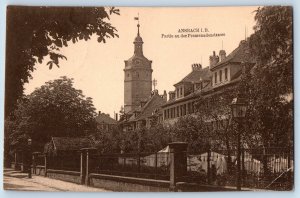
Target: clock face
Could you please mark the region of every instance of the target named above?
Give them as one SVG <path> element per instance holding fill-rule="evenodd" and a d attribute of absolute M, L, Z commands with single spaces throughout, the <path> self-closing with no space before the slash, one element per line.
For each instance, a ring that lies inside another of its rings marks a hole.
<path fill-rule="evenodd" d="M 141 64 L 141 60 L 137 59 L 135 59 L 134 62 L 134 64 L 139 65 Z"/>

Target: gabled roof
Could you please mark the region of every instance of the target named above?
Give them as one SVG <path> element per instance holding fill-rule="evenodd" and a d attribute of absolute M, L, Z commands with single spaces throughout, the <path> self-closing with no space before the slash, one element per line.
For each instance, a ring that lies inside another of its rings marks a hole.
<path fill-rule="evenodd" d="M 93 145 L 91 141 L 87 138 L 71 137 L 52 137 L 52 139 L 51 141 L 54 147 L 54 150 L 59 151 L 70 151 L 79 150 L 83 148 L 85 148 L 92 147 Z"/>
<path fill-rule="evenodd" d="M 160 109 L 162 105 L 166 103 L 165 99 L 160 96 L 161 95 L 155 94 L 147 101 L 147 102 L 143 107 L 140 114 L 137 116 L 135 120 L 140 120 L 145 119 L 151 116 L 152 116 L 152 114 L 156 109 Z"/>
<path fill-rule="evenodd" d="M 196 82 L 200 81 L 200 77 L 203 80 L 210 80 L 211 75 L 211 71 L 210 71 L 209 67 L 204 67 L 206 68 L 194 70 L 191 72 L 185 77 L 180 81 L 179 82 L 174 85 L 176 85 L 180 83 L 189 82 Z"/>
<path fill-rule="evenodd" d="M 117 121 L 109 116 L 109 115 L 104 113 L 100 113 L 95 119 L 97 123 L 102 124 L 117 124 Z"/>
<path fill-rule="evenodd" d="M 218 67 L 227 63 L 232 63 L 249 62 L 253 62 L 253 60 L 251 57 L 250 51 L 249 48 L 249 44 L 247 41 L 243 40 L 244 41 L 241 41 L 238 47 L 232 51 L 229 55 L 225 57 L 225 59 L 217 63 L 216 65 L 212 66 L 211 67 L 212 70 Z"/>

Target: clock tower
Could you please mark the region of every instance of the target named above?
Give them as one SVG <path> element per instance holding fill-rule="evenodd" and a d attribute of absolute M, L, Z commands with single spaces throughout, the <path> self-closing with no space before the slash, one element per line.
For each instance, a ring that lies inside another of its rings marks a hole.
<path fill-rule="evenodd" d="M 125 61 L 124 78 L 124 109 L 125 113 L 133 112 L 133 111 L 137 110 L 141 103 L 147 101 L 151 94 L 152 88 L 152 61 L 147 59 L 143 54 L 143 41 L 140 35 L 140 25 L 138 22 L 137 26 L 138 30 L 137 35 L 133 43 L 134 45 L 134 53 L 132 57 Z"/>

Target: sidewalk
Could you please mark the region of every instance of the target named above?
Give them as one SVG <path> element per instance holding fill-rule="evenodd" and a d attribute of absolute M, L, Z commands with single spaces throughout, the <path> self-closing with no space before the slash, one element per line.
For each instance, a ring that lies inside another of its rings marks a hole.
<path fill-rule="evenodd" d="M 63 181 L 53 179 L 41 176 L 39 176 L 33 175 L 31 179 L 28 178 L 28 174 L 13 170 L 14 169 L 9 169 L 5 168 L 4 171 L 4 182 L 3 186 L 4 190 L 30 191 L 63 191 L 84 192 L 108 192 L 110 191 L 104 189 L 85 186 Z"/>

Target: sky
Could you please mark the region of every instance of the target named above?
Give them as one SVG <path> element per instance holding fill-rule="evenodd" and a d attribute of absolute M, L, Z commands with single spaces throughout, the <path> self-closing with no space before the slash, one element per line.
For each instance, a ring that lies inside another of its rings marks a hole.
<path fill-rule="evenodd" d="M 80 41 L 74 44 L 70 43 L 69 46 L 61 49 L 61 53 L 67 57 L 67 60 L 61 60 L 60 64 L 60 68 L 54 67 L 51 71 L 46 64 L 49 59 L 45 59 L 42 64 L 37 64 L 36 69 L 32 74 L 32 79 L 24 86 L 25 90 L 25 94 L 29 94 L 35 89 L 39 87 L 49 80 L 54 80 L 62 76 L 66 76 L 74 79 L 74 87 L 83 91 L 84 96 L 93 98 L 93 103 L 97 111 L 108 113 L 113 117 L 114 112 L 119 112 L 120 108 L 124 105 L 124 70 L 125 65 L 124 61 L 130 58 L 133 54 L 134 47 L 133 41 L 137 34 L 137 21 L 133 19 L 139 15 L 140 26 L 140 34 L 144 42 L 143 49 L 145 57 L 153 61 L 152 66 L 153 71 L 152 78 L 157 80 L 157 88 L 161 95 L 165 89 L 168 92 L 174 90 L 174 85 L 191 72 L 191 65 L 194 63 L 202 63 L 202 67 L 208 66 L 209 62 L 209 57 L 215 50 L 218 55 L 219 50 L 224 49 L 228 55 L 232 51 L 238 46 L 241 40 L 253 33 L 253 27 L 255 24 L 254 18 L 256 7 L 207 7 L 165 8 L 120 7 L 120 16 L 116 15 L 112 16 L 110 22 L 118 29 L 119 38 L 108 39 L 106 43 L 98 43 L 95 35 L 88 41 Z M 196 28 L 209 31 L 208 33 L 226 34 L 225 36 L 215 37 L 206 37 L 168 38 L 162 37 L 162 34 L 166 35 L 170 34 L 174 36 L 180 34 L 178 29 L 194 29 Z"/>

